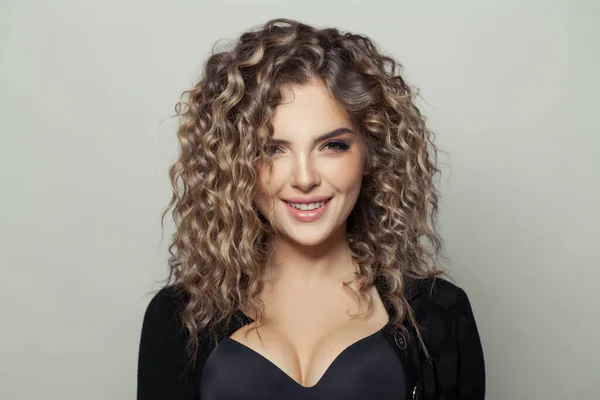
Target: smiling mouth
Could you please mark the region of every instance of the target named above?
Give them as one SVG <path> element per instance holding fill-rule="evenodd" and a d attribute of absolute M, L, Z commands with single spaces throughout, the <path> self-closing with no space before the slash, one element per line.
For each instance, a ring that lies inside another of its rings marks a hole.
<path fill-rule="evenodd" d="M 283 201 L 285 202 L 293 208 L 300 211 L 312 211 L 318 209 L 322 207 L 328 202 L 332 199 L 327 199 L 329 200 L 311 203 L 294 203 L 284 200 Z"/>

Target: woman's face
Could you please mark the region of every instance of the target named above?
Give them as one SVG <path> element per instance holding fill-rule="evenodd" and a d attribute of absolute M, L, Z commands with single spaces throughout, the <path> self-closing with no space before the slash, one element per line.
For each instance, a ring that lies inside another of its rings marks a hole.
<path fill-rule="evenodd" d="M 345 229 L 347 218 L 356 204 L 365 171 L 366 148 L 360 134 L 343 109 L 320 82 L 314 81 L 308 84 L 292 86 L 285 92 L 282 104 L 276 109 L 272 120 L 274 131 L 268 151 L 273 162 L 273 168 L 270 177 L 268 165 L 259 166 L 261 193 L 258 203 L 259 211 L 269 219 L 270 206 L 275 203 L 271 222 L 277 231 L 293 241 L 305 246 L 316 245 L 324 241 L 341 228 Z M 271 188 L 272 196 L 267 193 L 267 184 Z"/>

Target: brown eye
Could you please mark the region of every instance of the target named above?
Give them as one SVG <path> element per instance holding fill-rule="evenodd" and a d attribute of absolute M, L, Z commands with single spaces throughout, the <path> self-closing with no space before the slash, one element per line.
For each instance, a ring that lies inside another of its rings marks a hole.
<path fill-rule="evenodd" d="M 348 143 L 340 141 L 332 141 L 327 143 L 324 147 L 336 151 L 345 151 L 349 149 L 351 147 Z"/>
<path fill-rule="evenodd" d="M 268 146 L 265 150 L 266 153 L 270 156 L 274 155 L 277 150 L 279 150 L 279 147 L 275 146 Z"/>

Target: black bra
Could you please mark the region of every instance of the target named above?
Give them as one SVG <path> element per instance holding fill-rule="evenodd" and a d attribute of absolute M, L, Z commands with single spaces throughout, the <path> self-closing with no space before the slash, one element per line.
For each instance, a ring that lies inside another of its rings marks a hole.
<path fill-rule="evenodd" d="M 405 391 L 402 365 L 390 343 L 386 340 L 381 330 L 363 338 L 344 349 L 334 360 L 317 383 L 311 387 L 305 387 L 297 382 L 277 366 L 259 353 L 239 342 L 227 336 L 212 351 L 207 359 L 202 372 L 199 397 L 203 400 L 298 400 L 302 399 L 321 400 L 362 400 L 366 399 L 389 400 L 403 400 Z"/>

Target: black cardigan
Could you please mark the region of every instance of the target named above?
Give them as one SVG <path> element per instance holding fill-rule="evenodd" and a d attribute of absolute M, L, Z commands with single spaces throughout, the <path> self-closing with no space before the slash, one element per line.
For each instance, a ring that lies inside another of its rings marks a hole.
<path fill-rule="evenodd" d="M 448 281 L 438 278 L 406 281 L 406 295 L 416 315 L 417 321 L 420 325 L 423 338 L 432 359 L 428 360 L 421 348 L 412 328 L 406 324 L 411 337 L 407 338 L 400 332 L 392 333 L 390 328 L 383 331 L 385 337 L 391 343 L 403 365 L 407 392 L 405 399 L 433 400 L 445 399 L 476 400 L 485 399 L 485 373 L 483 352 L 477 327 L 467 295 L 463 290 Z M 159 291 L 151 300 L 145 313 L 141 334 L 138 363 L 137 400 L 198 400 L 201 375 L 204 363 L 214 344 L 208 340 L 202 341 L 194 369 L 186 368 L 187 360 L 185 355 L 186 331 L 181 324 L 180 313 L 184 304 L 173 287 L 167 286 Z M 230 326 L 224 328 L 219 334 L 219 340 L 249 322 L 242 312 L 237 312 Z M 395 314 L 394 310 L 382 295 L 382 299 L 391 319 Z M 384 286 L 379 280 L 376 284 L 380 294 L 385 292 Z"/>

